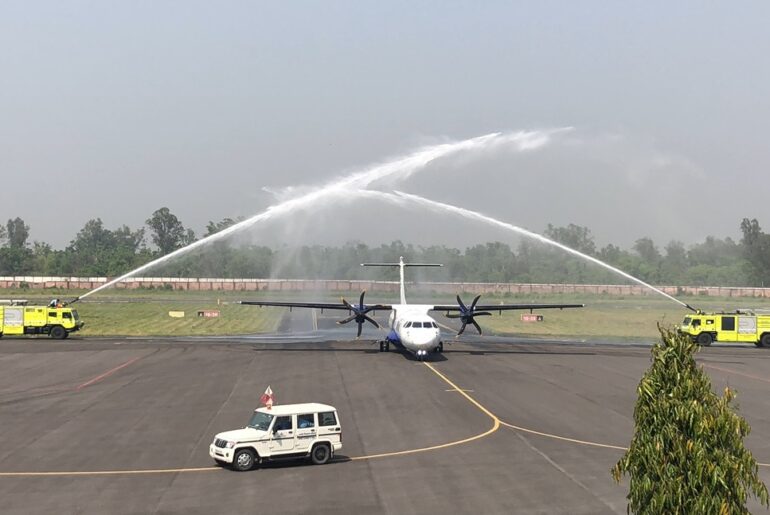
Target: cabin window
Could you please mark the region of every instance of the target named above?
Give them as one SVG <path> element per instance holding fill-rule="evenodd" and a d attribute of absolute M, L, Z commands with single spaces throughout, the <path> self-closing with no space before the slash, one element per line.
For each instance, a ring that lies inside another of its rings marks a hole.
<path fill-rule="evenodd" d="M 56 311 L 49 311 L 48 314 L 48 316 L 52 318 L 56 318 L 57 314 Z"/>
<path fill-rule="evenodd" d="M 335 414 L 334 412 L 324 412 L 318 414 L 319 420 L 319 426 L 333 426 L 337 424 Z"/>
<path fill-rule="evenodd" d="M 64 319 L 70 319 L 72 318 L 70 313 L 66 312 L 65 311 L 62 315 Z"/>
<path fill-rule="evenodd" d="M 720 328 L 724 331 L 734 331 L 735 329 L 735 317 L 730 316 L 732 317 L 722 317 L 722 328 Z"/>
<path fill-rule="evenodd" d="M 311 428 L 315 426 L 314 418 L 314 414 L 303 414 L 297 416 L 297 420 L 298 428 Z"/>

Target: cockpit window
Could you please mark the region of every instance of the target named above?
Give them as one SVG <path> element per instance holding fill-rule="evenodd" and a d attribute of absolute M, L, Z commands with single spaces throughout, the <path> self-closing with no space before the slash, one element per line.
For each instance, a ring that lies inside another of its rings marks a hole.
<path fill-rule="evenodd" d="M 434 328 L 438 328 L 437 324 L 435 323 L 437 322 L 431 322 L 432 327 Z"/>
<path fill-rule="evenodd" d="M 404 326 L 406 328 L 408 328 L 412 326 L 412 322 L 406 322 Z"/>

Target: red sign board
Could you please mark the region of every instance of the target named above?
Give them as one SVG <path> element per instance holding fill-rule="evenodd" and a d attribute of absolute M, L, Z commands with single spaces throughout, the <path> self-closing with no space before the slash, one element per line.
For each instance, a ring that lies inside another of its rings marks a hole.
<path fill-rule="evenodd" d="M 521 320 L 524 322 L 541 322 L 544 320 L 544 316 L 540 314 L 535 314 L 529 313 L 531 314 L 521 314 Z"/>
<path fill-rule="evenodd" d="M 199 318 L 200 317 L 210 318 L 219 317 L 220 315 L 220 311 L 218 310 L 199 310 L 197 313 Z"/>

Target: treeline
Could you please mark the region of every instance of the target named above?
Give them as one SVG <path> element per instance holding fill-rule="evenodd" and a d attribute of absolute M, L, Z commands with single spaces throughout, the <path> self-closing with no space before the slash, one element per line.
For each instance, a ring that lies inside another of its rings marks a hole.
<path fill-rule="evenodd" d="M 414 269 L 409 272 L 419 280 L 482 282 L 567 283 L 611 284 L 627 282 L 618 275 L 552 247 L 525 239 L 514 248 L 505 243 L 495 242 L 471 246 L 462 250 L 444 246 L 417 246 L 397 241 L 375 247 L 353 241 L 341 246 L 313 246 L 270 248 L 258 245 L 236 246 L 225 240 L 206 245 L 161 267 L 153 268 L 148 275 L 199 277 L 358 279 L 397 279 L 397 271 L 386 268 L 362 269 L 359 264 L 365 262 L 396 262 L 401 255 L 408 261 L 444 263 L 443 269 Z M 565 227 L 547 226 L 544 236 L 605 262 L 649 283 L 673 285 L 770 286 L 770 234 L 765 234 L 756 219 L 742 219 L 740 241 L 709 237 L 703 242 L 686 247 L 681 241 L 671 241 L 661 249 L 648 237 L 639 238 L 630 250 L 611 244 L 598 248 L 588 228 L 571 224 Z M 0 230 L 0 275 L 93 276 L 118 276 L 197 240 L 196 234 L 165 207 L 154 212 L 144 227 L 134 230 L 125 225 L 113 230 L 105 228 L 101 219 L 89 220 L 65 249 L 58 250 L 43 242 L 29 242 L 29 226 L 20 218 L 10 219 Z M 227 218 L 219 222 L 208 222 L 204 238 L 238 222 Z"/>

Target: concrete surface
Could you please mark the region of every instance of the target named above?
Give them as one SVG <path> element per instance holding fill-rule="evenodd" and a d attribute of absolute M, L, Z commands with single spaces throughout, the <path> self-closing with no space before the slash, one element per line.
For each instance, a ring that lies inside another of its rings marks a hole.
<path fill-rule="evenodd" d="M 617 486 L 608 473 L 632 437 L 635 388 L 649 361 L 649 348 L 636 346 L 522 342 L 453 344 L 427 365 L 399 352 L 380 353 L 368 342 L 266 342 L 245 338 L 136 340 L 82 340 L 10 339 L 0 339 L 0 512 L 5 514 L 52 513 L 392 513 L 626 513 L 627 482 Z M 300 462 L 273 464 L 243 474 L 214 466 L 206 451 L 216 432 L 243 426 L 268 384 L 280 403 L 319 401 L 337 406 L 343 425 L 343 451 L 333 463 L 319 467 Z M 754 428 L 746 443 L 760 462 L 770 464 L 770 349 L 714 346 L 698 354 L 718 392 L 727 384 L 737 389 L 740 412 Z M 770 481 L 770 467 L 762 466 L 762 479 Z M 748 507 L 754 512 L 765 511 L 753 501 Z M 436 449 L 392 455 L 432 447 Z"/>

